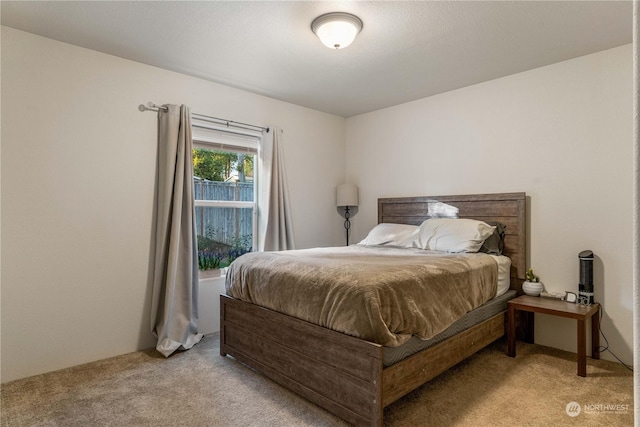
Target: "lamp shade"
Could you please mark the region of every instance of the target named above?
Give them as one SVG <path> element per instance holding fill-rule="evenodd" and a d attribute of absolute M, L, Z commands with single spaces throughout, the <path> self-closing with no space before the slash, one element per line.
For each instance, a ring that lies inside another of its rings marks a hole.
<path fill-rule="evenodd" d="M 341 49 L 351 44 L 362 28 L 362 22 L 357 16 L 342 12 L 333 12 L 319 16 L 313 21 L 311 26 L 312 30 L 319 38 L 324 45 L 333 49 Z"/>
<path fill-rule="evenodd" d="M 336 198 L 336 206 L 340 207 L 347 206 L 358 206 L 358 187 L 353 184 L 342 184 L 337 187 Z"/>

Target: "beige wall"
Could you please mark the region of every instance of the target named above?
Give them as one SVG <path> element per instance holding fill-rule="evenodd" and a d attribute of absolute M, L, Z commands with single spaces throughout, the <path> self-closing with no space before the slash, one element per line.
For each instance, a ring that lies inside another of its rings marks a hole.
<path fill-rule="evenodd" d="M 354 241 L 364 237 L 368 229 L 376 223 L 376 199 L 380 197 L 525 191 L 529 197 L 529 263 L 540 276 L 549 291 L 578 291 L 578 253 L 585 249 L 592 249 L 597 257 L 595 265 L 596 299 L 604 305 L 603 329 L 615 353 L 628 363 L 632 361 L 632 48 L 627 44 L 621 47 L 347 119 L 347 178 L 360 186 L 359 213 L 353 219 Z M 539 315 L 536 322 L 536 342 L 575 351 L 575 321 Z"/>
<path fill-rule="evenodd" d="M 257 124 L 277 124 L 284 129 L 297 247 L 342 245 L 342 222 L 335 209 L 335 186 L 346 179 L 360 185 L 360 208 L 353 220 L 353 241 L 360 240 L 376 221 L 376 198 L 389 196 L 524 191 L 529 195 L 530 261 L 550 291 L 577 290 L 577 252 L 589 248 L 597 254 L 596 296 L 604 305 L 603 329 L 616 353 L 630 363 L 632 346 L 631 231 L 632 152 L 631 45 L 618 48 L 356 117 L 344 119 L 186 76 L 2 27 L 1 177 L 2 265 L 1 338 L 2 382 L 149 347 L 154 343 L 148 330 L 149 252 L 155 171 L 156 120 L 153 113 L 138 113 L 137 104 L 147 102 L 187 104 L 196 112 Z M 538 316 L 536 341 L 575 352 L 575 330 L 573 321 Z M 220 282 L 202 294 L 217 295 Z M 204 316 L 215 330 L 217 316 Z"/>
<path fill-rule="evenodd" d="M 149 330 L 149 260 L 156 154 L 156 114 L 138 112 L 137 105 L 148 101 L 189 105 L 194 112 L 260 125 L 275 124 L 283 128 L 297 247 L 340 245 L 342 241 L 341 220 L 335 210 L 335 186 L 344 180 L 345 119 L 205 81 L 3 27 L 1 61 L 2 107 L 2 179 L 2 281 L 1 336 L 2 382 L 154 346 Z"/>

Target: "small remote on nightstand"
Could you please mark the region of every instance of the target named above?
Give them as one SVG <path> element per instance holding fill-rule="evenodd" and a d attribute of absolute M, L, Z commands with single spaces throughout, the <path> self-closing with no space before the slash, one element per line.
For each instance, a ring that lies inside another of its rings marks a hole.
<path fill-rule="evenodd" d="M 541 292 L 540 295 L 541 298 L 544 298 L 558 300 L 564 300 L 564 294 L 556 293 L 545 292 Z"/>

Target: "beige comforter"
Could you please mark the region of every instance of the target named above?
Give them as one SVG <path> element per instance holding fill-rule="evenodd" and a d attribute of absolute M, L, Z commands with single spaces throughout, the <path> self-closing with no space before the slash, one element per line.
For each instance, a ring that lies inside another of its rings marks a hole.
<path fill-rule="evenodd" d="M 276 252 L 249 253 L 237 258 L 229 268 L 226 278 L 226 291 L 229 296 L 252 303 L 347 334 L 387 346 L 395 347 L 404 343 L 413 335 L 427 340 L 442 331 L 466 313 L 493 298 L 496 293 L 497 264 L 490 256 L 483 254 L 447 254 L 422 250 L 354 245 L 340 248 L 322 248 Z"/>

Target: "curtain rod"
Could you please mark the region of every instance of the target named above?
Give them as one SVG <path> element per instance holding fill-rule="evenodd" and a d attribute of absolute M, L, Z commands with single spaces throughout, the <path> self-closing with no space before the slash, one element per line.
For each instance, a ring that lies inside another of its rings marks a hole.
<path fill-rule="evenodd" d="M 191 113 L 192 117 L 198 120 L 219 124 L 227 125 L 225 126 L 230 127 L 235 127 L 250 130 L 258 130 L 262 131 L 269 132 L 269 128 L 255 125 L 238 122 L 195 113 Z M 139 105 L 138 108 L 140 112 L 151 111 L 157 112 L 160 110 L 166 111 L 169 109 L 166 107 L 157 105 L 149 101 L 146 105 L 142 104 Z"/>

